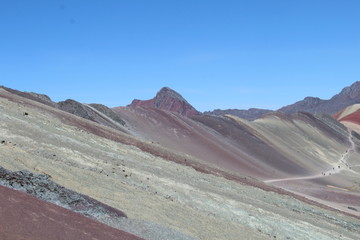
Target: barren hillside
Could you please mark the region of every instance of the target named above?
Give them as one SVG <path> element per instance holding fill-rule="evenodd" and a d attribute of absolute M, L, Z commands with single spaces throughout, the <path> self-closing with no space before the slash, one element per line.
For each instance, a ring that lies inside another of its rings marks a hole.
<path fill-rule="evenodd" d="M 0 106 L 1 166 L 10 170 L 17 171 L 25 169 L 31 172 L 45 174 L 58 184 L 79 193 L 89 196 L 116 209 L 123 211 L 136 227 L 136 222 L 159 226 L 179 233 L 179 239 L 342 239 L 356 239 L 360 238 L 359 193 L 355 185 L 358 180 L 358 169 L 337 171 L 332 177 L 283 181 L 278 179 L 301 177 L 307 174 L 312 176 L 337 163 L 346 150 L 352 150 L 351 155 L 346 155 L 346 163 L 354 164 L 360 160 L 357 152 L 351 147 L 360 142 L 355 137 L 350 144 L 347 129 L 325 118 L 301 115 L 288 118 L 270 115 L 251 124 L 233 117 L 219 118 L 197 117 L 187 118 L 160 110 L 136 109 L 117 109 L 117 114 L 125 123 L 126 133 L 77 116 L 4 90 L 0 88 Z M 165 234 L 157 239 L 168 239 Z M 218 157 L 209 158 L 214 152 Z M 301 187 L 308 185 L 307 192 Z M 322 190 L 320 196 L 317 187 Z M 270 180 L 280 181 L 265 183 Z"/>

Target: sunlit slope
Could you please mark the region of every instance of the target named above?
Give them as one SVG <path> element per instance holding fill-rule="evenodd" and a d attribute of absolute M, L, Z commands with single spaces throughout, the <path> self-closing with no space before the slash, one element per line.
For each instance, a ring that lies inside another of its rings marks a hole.
<path fill-rule="evenodd" d="M 275 175 L 271 178 L 264 181 L 266 182 L 303 195 L 311 199 L 330 205 L 343 211 L 352 212 L 349 206 L 354 206 L 360 209 L 360 156 L 358 152 L 358 147 L 360 143 L 359 137 L 355 135 L 348 129 L 330 117 L 325 115 L 318 115 L 314 116 L 306 113 L 300 113 L 293 115 L 285 115 L 276 113 L 268 115 L 253 122 L 248 122 L 231 116 L 227 116 L 247 125 L 258 132 L 258 136 L 266 141 L 271 142 L 278 151 L 284 154 L 290 160 L 300 165 L 302 169 L 307 169 L 308 173 L 299 172 L 295 174 L 290 174 L 286 177 L 280 178 Z"/>
<path fill-rule="evenodd" d="M 294 175 L 311 175 L 329 167 L 336 163 L 349 144 L 346 140 L 347 132 L 345 128 L 331 121 L 331 119 L 321 119 L 316 118 L 310 114 L 300 113 L 293 115 L 288 115 L 278 113 L 274 114 L 270 114 L 253 122 L 248 122 L 232 116 L 226 116 L 237 121 L 241 124 L 246 125 L 255 132 L 258 137 L 270 145 L 290 161 L 299 166 L 299 171 L 291 174 Z M 324 121 L 330 121 L 329 125 Z M 290 174 L 292 171 L 286 171 Z M 307 170 L 305 174 L 303 170 Z"/>

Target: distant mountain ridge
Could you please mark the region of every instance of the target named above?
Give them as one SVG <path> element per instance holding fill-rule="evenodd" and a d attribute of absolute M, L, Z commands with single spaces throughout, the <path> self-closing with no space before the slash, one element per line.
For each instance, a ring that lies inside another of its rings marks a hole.
<path fill-rule="evenodd" d="M 230 114 L 231 115 L 237 116 L 244 119 L 251 121 L 252 121 L 264 115 L 265 114 L 272 112 L 272 110 L 262 109 L 255 108 L 251 108 L 247 110 L 231 109 L 224 110 L 218 109 L 216 109 L 212 111 L 208 111 L 204 112 L 204 114 L 209 115 L 213 115 L 217 116 L 226 115 Z"/>
<path fill-rule="evenodd" d="M 196 109 L 183 98 L 180 94 L 173 90 L 167 87 L 163 87 L 156 95 L 153 99 L 143 101 L 143 100 L 134 99 L 131 104 L 127 107 L 146 107 L 155 108 L 180 114 L 184 116 L 191 116 L 195 115 L 200 114 Z"/>
<path fill-rule="evenodd" d="M 306 97 L 302 100 L 281 108 L 275 111 L 283 112 L 287 114 L 291 114 L 299 112 L 319 113 L 323 113 L 331 115 L 335 114 L 349 106 L 355 104 L 360 103 L 360 81 L 356 81 L 350 86 L 343 88 L 341 92 L 335 95 L 329 100 L 324 100 L 317 97 Z M 237 116 L 244 119 L 252 121 L 260 117 L 265 114 L 272 112 L 272 110 L 251 108 L 247 110 L 232 109 L 222 110 L 218 109 L 211 111 L 204 112 L 204 114 L 211 115 L 224 115 L 229 114 Z"/>
<path fill-rule="evenodd" d="M 321 113 L 333 115 L 352 105 L 360 103 L 360 81 L 356 81 L 350 86 L 343 88 L 341 92 L 328 100 L 324 100 L 317 97 L 306 97 L 302 100 L 281 108 L 275 111 L 291 114 L 298 112 Z M 52 101 L 48 96 L 30 92 L 23 92 L 1 86 L 5 90 L 20 96 L 28 98 L 52 107 L 55 107 L 87 119 L 107 125 L 113 127 L 119 124 L 124 126 L 125 122 L 114 114 L 113 110 L 103 105 L 95 104 L 82 104 L 72 100 L 68 100 L 57 103 Z M 134 108 L 138 107 L 153 108 L 176 113 L 188 117 L 201 114 L 185 99 L 177 92 L 167 87 L 163 87 L 154 98 L 147 100 L 141 100 L 135 99 L 126 107 Z M 266 114 L 273 112 L 273 110 L 265 109 L 251 108 L 247 110 L 233 109 L 216 109 L 212 111 L 205 111 L 204 114 L 207 115 L 220 116 L 230 114 L 251 121 L 257 119 Z M 104 114 L 112 120 L 102 118 L 105 116 L 99 116 L 99 112 Z M 98 112 L 94 112 L 96 109 Z"/>
<path fill-rule="evenodd" d="M 293 104 L 283 107 L 278 110 L 279 111 L 290 114 L 293 113 L 301 111 L 304 112 L 310 112 L 315 113 L 324 102 L 326 102 L 327 101 L 316 97 L 305 97 L 304 99 Z"/>
<path fill-rule="evenodd" d="M 316 113 L 324 113 L 332 115 L 340 111 L 349 106 L 360 102 L 360 81 L 356 81 L 350 86 L 343 88 L 339 94 L 334 95 L 331 99 L 327 100 L 323 100 L 319 98 L 309 97 L 304 98 L 304 100 L 299 101 L 295 103 L 284 107 L 277 110 L 289 114 L 301 111 L 303 112 Z"/>

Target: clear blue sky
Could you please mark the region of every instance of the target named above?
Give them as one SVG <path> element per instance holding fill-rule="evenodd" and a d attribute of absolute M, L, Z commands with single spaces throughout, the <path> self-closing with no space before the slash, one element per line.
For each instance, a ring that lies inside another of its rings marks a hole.
<path fill-rule="evenodd" d="M 179 92 L 200 111 L 211 110 L 217 108 L 247 108 L 254 107 L 275 109 L 302 99 L 307 96 L 316 96 L 327 99 L 352 83 L 360 80 L 360 0 L 220 0 L 216 1 L 208 0 L 69 0 L 0 0 L 0 84 L 23 91 L 32 91 L 49 95 L 56 102 L 70 98 L 87 103 L 101 103 L 111 107 L 128 105 L 134 98 L 151 99 L 161 87 L 168 86 Z"/>

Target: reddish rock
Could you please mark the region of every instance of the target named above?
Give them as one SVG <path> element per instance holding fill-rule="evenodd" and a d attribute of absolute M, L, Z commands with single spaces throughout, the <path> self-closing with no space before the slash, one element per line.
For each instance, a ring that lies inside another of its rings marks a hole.
<path fill-rule="evenodd" d="M 128 233 L 113 228 L 90 219 L 66 209 L 36 198 L 28 194 L 0 186 L 0 239 L 5 240 L 46 240 L 50 239 L 83 240 L 93 239 L 100 240 L 140 240 L 140 238 Z"/>
<path fill-rule="evenodd" d="M 345 121 L 346 122 L 351 122 L 359 125 L 360 123 L 360 109 L 356 111 L 343 117 L 339 119 L 337 119 L 341 122 Z M 336 114 L 335 117 L 337 116 Z"/>
<path fill-rule="evenodd" d="M 200 113 L 191 105 L 178 93 L 170 88 L 164 87 L 157 94 L 154 98 L 146 101 L 135 99 L 128 107 L 139 107 L 139 106 L 147 108 L 155 108 L 167 111 L 178 113 L 184 116 L 192 116 Z"/>

